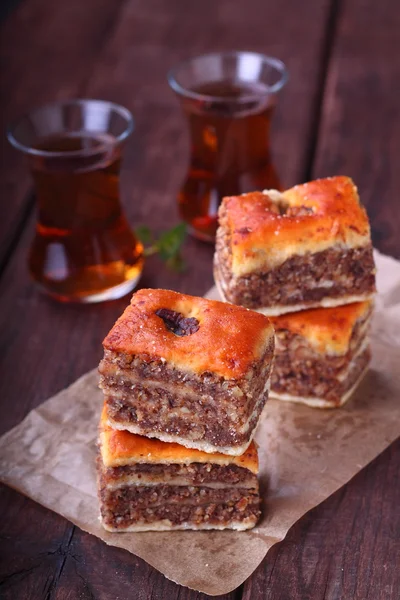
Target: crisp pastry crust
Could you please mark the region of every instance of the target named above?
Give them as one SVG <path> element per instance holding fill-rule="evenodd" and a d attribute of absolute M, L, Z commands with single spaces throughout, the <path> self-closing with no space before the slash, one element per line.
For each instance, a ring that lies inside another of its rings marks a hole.
<path fill-rule="evenodd" d="M 224 530 L 229 529 L 239 531 L 243 531 L 254 528 L 257 522 L 257 517 L 253 515 L 242 521 L 231 521 L 224 524 L 211 524 L 208 522 L 195 523 L 191 522 L 185 522 L 178 524 L 174 524 L 167 519 L 160 520 L 149 523 L 139 523 L 128 525 L 124 527 L 113 527 L 108 524 L 100 517 L 100 520 L 105 530 L 116 533 L 127 532 L 133 532 L 160 531 L 158 532 L 166 531 L 193 530 L 197 531 L 208 530 Z"/>
<path fill-rule="evenodd" d="M 294 187 L 282 193 L 269 190 L 224 198 L 220 210 L 225 215 L 224 225 L 230 238 L 232 256 L 231 261 L 232 274 L 236 277 L 247 275 L 259 270 L 271 270 L 282 264 L 292 256 L 320 252 L 335 246 L 346 249 L 363 247 L 370 243 L 370 227 L 365 209 L 361 206 L 356 186 L 349 177 L 339 176 L 314 181 Z"/>
<path fill-rule="evenodd" d="M 349 350 L 350 343 L 356 324 L 362 322 L 367 325 L 373 309 L 373 301 L 370 300 L 332 308 L 319 308 L 278 316 L 271 319 L 277 335 L 284 330 L 294 334 L 300 336 L 317 352 L 324 355 L 345 355 Z"/>
<path fill-rule="evenodd" d="M 246 309 L 220 302 L 190 296 L 171 291 L 143 289 L 133 295 L 131 303 L 103 341 L 104 350 L 136 356 L 147 362 L 161 360 L 178 369 L 198 374 L 211 372 L 227 379 L 241 378 L 246 373 L 250 365 L 261 358 L 273 338 L 273 328 L 268 319 L 262 315 Z M 198 329 L 193 333 L 180 336 L 168 329 L 163 319 L 155 313 L 161 309 L 165 309 L 180 314 L 186 319 L 195 319 L 198 323 Z"/>
<path fill-rule="evenodd" d="M 125 430 L 112 429 L 108 424 L 106 407 L 103 407 L 100 425 L 100 448 L 103 464 L 107 467 L 116 467 L 139 464 L 172 464 L 211 463 L 219 465 L 234 465 L 245 468 L 255 474 L 258 474 L 258 460 L 256 447 L 253 441 L 242 456 L 233 456 L 216 453 L 212 454 L 193 449 L 189 449 L 176 443 L 167 443 L 153 438 L 149 438 L 131 433 Z"/>

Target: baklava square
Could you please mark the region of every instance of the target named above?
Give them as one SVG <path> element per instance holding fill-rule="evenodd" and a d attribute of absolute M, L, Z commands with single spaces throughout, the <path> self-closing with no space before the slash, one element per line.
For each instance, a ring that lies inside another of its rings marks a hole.
<path fill-rule="evenodd" d="M 258 470 L 257 450 L 253 442 L 242 456 L 236 457 L 219 454 L 210 454 L 178 445 L 144 437 L 126 431 L 112 430 L 107 424 L 107 416 L 104 410 L 101 422 L 99 445 L 100 451 L 97 463 L 99 499 L 102 525 L 106 530 L 114 532 L 189 529 L 199 530 L 210 529 L 229 529 L 244 530 L 254 527 L 260 517 L 260 500 L 257 476 Z"/>
<path fill-rule="evenodd" d="M 276 342 L 274 367 L 271 380 L 271 395 L 282 400 L 301 402 L 314 407 L 331 408 L 343 405 L 349 398 L 366 372 L 371 358 L 368 333 L 373 307 L 372 300 L 332 308 L 312 309 L 280 316 L 272 319 L 275 328 Z"/>
<path fill-rule="evenodd" d="M 140 290 L 133 296 L 130 304 L 104 340 L 104 358 L 100 364 L 100 385 L 106 396 L 107 420 L 112 427 L 205 451 L 237 455 L 243 453 L 249 445 L 268 395 L 270 373 L 274 347 L 273 327 L 268 319 L 259 313 L 225 303 L 190 296 L 166 290 Z"/>
<path fill-rule="evenodd" d="M 222 298 L 229 302 L 259 311 L 272 316 L 319 306 L 328 307 L 369 299 L 375 293 L 375 272 L 368 217 L 360 202 L 356 186 L 349 177 L 337 176 L 296 186 L 282 193 L 272 190 L 224 198 L 219 210 L 219 224 L 214 262 L 215 281 Z"/>

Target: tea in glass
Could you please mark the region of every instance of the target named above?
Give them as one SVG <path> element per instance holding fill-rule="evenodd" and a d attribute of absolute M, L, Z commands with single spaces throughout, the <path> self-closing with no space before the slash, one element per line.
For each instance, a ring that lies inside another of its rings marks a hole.
<path fill-rule="evenodd" d="M 124 214 L 120 200 L 119 177 L 123 144 L 133 128 L 132 116 L 126 109 L 106 102 L 78 100 L 39 109 L 21 120 L 9 134 L 10 141 L 27 154 L 34 181 L 38 208 L 36 231 L 29 258 L 30 273 L 42 289 L 58 300 L 88 302 L 117 298 L 131 291 L 139 279 L 143 264 L 143 249 L 131 229 Z"/>
<path fill-rule="evenodd" d="M 169 83 L 178 95 L 189 124 L 191 147 L 188 172 L 178 196 L 178 203 L 181 216 L 189 225 L 189 229 L 196 237 L 208 241 L 214 240 L 217 226 L 217 210 L 223 197 L 268 188 L 280 189 L 281 185 L 272 161 L 270 149 L 270 126 L 278 92 L 286 82 L 287 74 L 285 67 L 279 60 L 253 53 L 230 52 L 202 56 L 183 63 L 170 73 Z"/>

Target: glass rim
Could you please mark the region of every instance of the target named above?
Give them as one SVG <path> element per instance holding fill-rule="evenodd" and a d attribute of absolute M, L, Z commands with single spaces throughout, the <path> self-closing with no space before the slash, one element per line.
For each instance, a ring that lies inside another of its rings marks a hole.
<path fill-rule="evenodd" d="M 55 107 L 70 106 L 80 106 L 92 103 L 109 107 L 126 120 L 126 126 L 120 135 L 114 137 L 112 147 L 119 145 L 129 137 L 134 129 L 134 118 L 130 110 L 123 106 L 112 101 L 102 100 L 91 98 L 75 98 L 77 99 L 63 100 L 48 103 L 34 108 L 24 113 L 9 124 L 6 129 L 6 135 L 9 142 L 12 146 L 26 154 L 31 155 L 48 158 L 53 158 L 81 156 L 88 156 L 99 152 L 103 148 L 112 145 L 108 143 L 101 144 L 93 148 L 65 151 L 55 151 L 38 149 L 20 142 L 15 136 L 15 130 L 22 121 L 34 113 Z"/>
<path fill-rule="evenodd" d="M 244 103 L 258 99 L 262 96 L 272 94 L 279 92 L 288 81 L 289 75 L 286 65 L 279 59 L 269 55 L 251 51 L 222 51 L 220 52 L 214 52 L 198 55 L 185 60 L 179 63 L 170 69 L 167 75 L 168 82 L 173 91 L 180 95 L 196 100 L 210 102 L 225 102 L 228 100 L 234 100 L 239 103 Z M 263 63 L 274 67 L 280 75 L 280 79 L 271 86 L 265 85 L 265 92 L 259 92 L 249 93 L 239 97 L 235 96 L 217 96 L 195 92 L 180 84 L 177 79 L 177 72 L 182 68 L 199 59 L 215 57 L 237 57 L 241 55 L 255 56 L 261 59 Z"/>

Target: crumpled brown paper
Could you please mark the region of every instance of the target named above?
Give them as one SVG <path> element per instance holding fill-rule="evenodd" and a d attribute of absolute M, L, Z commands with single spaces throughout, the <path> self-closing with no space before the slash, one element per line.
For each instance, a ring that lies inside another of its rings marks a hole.
<path fill-rule="evenodd" d="M 0 479 L 9 485 L 71 521 L 82 529 L 99 537 L 108 544 L 124 548 L 141 557 L 173 581 L 211 595 L 227 593 L 241 584 L 256 568 L 271 546 L 284 538 L 289 528 L 303 515 L 338 489 L 391 443 L 400 432 L 400 262 L 376 253 L 378 272 L 378 295 L 372 335 L 373 361 L 371 369 L 355 395 L 342 409 L 325 411 L 273 400 L 269 401 L 256 435 L 260 450 L 260 473 L 262 490 L 269 490 L 264 498 L 263 517 L 258 527 L 248 532 L 190 532 L 113 534 L 104 531 L 99 523 L 94 468 L 97 428 L 103 396 L 97 388 L 97 375 L 95 369 L 27 415 L 24 421 L 0 439 Z M 218 297 L 212 289 L 209 296 Z"/>

